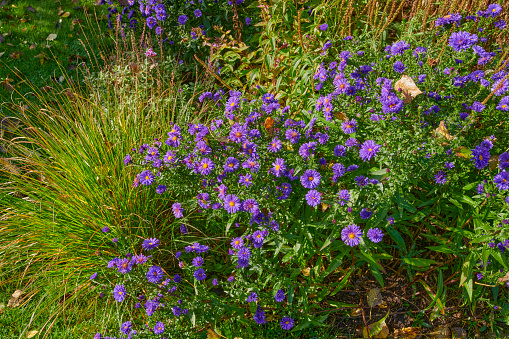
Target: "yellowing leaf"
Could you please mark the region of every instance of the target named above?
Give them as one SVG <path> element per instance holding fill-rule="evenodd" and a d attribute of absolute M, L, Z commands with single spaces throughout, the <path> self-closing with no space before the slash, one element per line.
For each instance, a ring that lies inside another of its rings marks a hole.
<path fill-rule="evenodd" d="M 29 331 L 26 336 L 26 338 L 31 338 L 35 336 L 38 332 L 39 331 L 33 330 L 31 331 Z"/>
<path fill-rule="evenodd" d="M 445 121 L 441 120 L 443 121 L 440 121 L 439 127 L 438 127 L 432 132 L 438 137 L 444 137 L 448 140 L 451 140 L 456 139 L 448 133 L 446 126 L 445 128 Z"/>
<path fill-rule="evenodd" d="M 455 155 L 459 157 L 461 157 L 467 159 L 469 158 L 472 152 L 471 151 L 471 150 L 466 147 L 462 146 L 461 146 L 453 150 L 457 153 Z"/>
<path fill-rule="evenodd" d="M 499 161 L 499 155 L 496 155 L 494 154 L 490 156 L 489 161 L 489 169 L 492 170 L 496 169 L 498 167 Z"/>
<path fill-rule="evenodd" d="M 363 337 L 368 339 L 370 335 L 373 338 L 377 338 L 386 339 L 389 334 L 389 330 L 384 320 L 388 317 L 389 313 L 388 311 L 387 314 L 381 319 L 375 323 L 370 325 L 367 326 L 369 327 L 363 327 Z M 369 336 L 368 333 L 368 328 L 369 330 Z"/>
<path fill-rule="evenodd" d="M 310 268 L 308 267 L 304 269 L 300 272 L 305 276 L 306 276 L 306 277 L 310 275 Z"/>
<path fill-rule="evenodd" d="M 394 337 L 398 338 L 409 339 L 413 339 L 418 335 L 419 335 L 421 331 L 420 328 L 411 327 L 407 327 L 405 328 L 399 329 L 395 329 L 394 333 Z"/>
<path fill-rule="evenodd" d="M 334 116 L 338 119 L 344 121 L 348 120 L 347 119 L 347 117 L 345 113 L 343 112 L 334 112 Z"/>
<path fill-rule="evenodd" d="M 408 75 L 403 75 L 401 79 L 396 82 L 394 88 L 398 93 L 400 88 L 401 90 L 400 94 L 401 92 L 405 104 L 409 104 L 416 96 L 422 93 L 422 92 L 417 86 L 411 77 L 407 76 Z"/>
<path fill-rule="evenodd" d="M 451 332 L 448 326 L 442 325 L 432 330 L 432 332 L 427 334 L 428 337 L 434 339 L 450 339 L 451 337 Z"/>
<path fill-rule="evenodd" d="M 46 40 L 51 41 L 55 40 L 57 38 L 57 34 L 52 33 L 52 34 L 49 35 Z"/>
<path fill-rule="evenodd" d="M 273 126 L 275 121 L 274 120 L 272 117 L 267 117 L 265 121 L 264 126 L 269 135 L 273 135 L 274 134 L 274 130 Z"/>
<path fill-rule="evenodd" d="M 380 289 L 376 288 L 372 288 L 368 293 L 367 298 L 368 305 L 371 307 L 374 307 L 379 305 L 382 304 L 382 296 L 380 292 Z"/>
<path fill-rule="evenodd" d="M 207 339 L 220 339 L 219 335 L 212 329 L 208 329 L 207 332 Z"/>
<path fill-rule="evenodd" d="M 62 18 L 66 18 L 66 17 L 70 16 L 70 12 L 66 12 L 60 15 Z"/>

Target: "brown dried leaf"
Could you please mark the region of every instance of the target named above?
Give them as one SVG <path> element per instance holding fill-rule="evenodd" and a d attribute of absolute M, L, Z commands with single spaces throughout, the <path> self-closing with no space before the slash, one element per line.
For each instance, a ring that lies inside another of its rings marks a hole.
<path fill-rule="evenodd" d="M 363 315 L 362 314 L 362 309 L 360 308 L 356 308 L 352 310 L 351 315 L 352 317 L 357 316 Z"/>
<path fill-rule="evenodd" d="M 310 268 L 308 267 L 304 269 L 301 271 L 302 274 L 307 277 L 310 276 Z"/>
<path fill-rule="evenodd" d="M 65 18 L 69 16 L 70 16 L 70 12 L 66 12 L 62 14 L 61 13 L 60 17 Z"/>
<path fill-rule="evenodd" d="M 445 126 L 445 121 L 441 120 L 443 121 L 440 121 L 439 127 L 438 127 L 431 133 L 434 133 L 435 136 L 440 137 L 440 136 L 444 137 L 448 140 L 453 140 L 456 138 L 449 134 L 446 127 Z"/>
<path fill-rule="evenodd" d="M 36 11 L 32 6 L 28 6 L 26 9 L 28 10 L 26 11 L 29 11 L 33 13 L 37 12 Z"/>
<path fill-rule="evenodd" d="M 330 206 L 330 205 L 323 203 L 321 203 L 321 208 L 322 212 L 325 212 Z"/>
<path fill-rule="evenodd" d="M 374 288 L 370 290 L 367 295 L 367 300 L 368 304 L 370 307 L 374 307 L 379 305 L 382 304 L 382 296 L 380 292 L 380 289 L 376 288 Z"/>
<path fill-rule="evenodd" d="M 498 167 L 499 161 L 499 155 L 492 154 L 494 155 L 491 155 L 488 163 L 489 165 L 489 169 L 492 170 L 496 169 Z"/>
<path fill-rule="evenodd" d="M 401 93 L 405 104 L 409 104 L 416 96 L 422 93 L 422 92 L 417 86 L 411 77 L 407 76 L 408 75 L 403 75 L 400 80 L 398 80 L 395 84 L 394 89 L 399 92 L 399 89 L 401 89 Z"/>
<path fill-rule="evenodd" d="M 405 328 L 399 329 L 395 329 L 394 334 L 395 337 L 398 338 L 409 339 L 413 339 L 418 335 L 419 335 L 421 331 L 420 328 L 412 327 L 407 327 Z"/>
<path fill-rule="evenodd" d="M 334 112 L 334 116 L 338 119 L 344 121 L 348 120 L 347 119 L 347 117 L 345 113 L 343 112 Z"/>
<path fill-rule="evenodd" d="M 432 330 L 432 332 L 427 334 L 428 337 L 432 339 L 449 339 L 453 336 L 451 336 L 451 332 L 449 327 L 445 325 L 442 325 Z"/>
<path fill-rule="evenodd" d="M 273 126 L 275 121 L 274 120 L 272 117 L 267 117 L 265 121 L 264 126 L 266 130 L 269 134 L 269 135 L 273 135 L 274 134 L 274 130 Z"/>
<path fill-rule="evenodd" d="M 505 275 L 504 277 L 498 278 L 498 282 L 502 283 L 507 282 L 509 281 L 509 270 Z"/>
<path fill-rule="evenodd" d="M 21 297 L 25 292 L 21 290 L 16 290 L 12 295 L 8 302 L 7 307 L 16 307 L 20 305 L 20 299 Z"/>
<path fill-rule="evenodd" d="M 387 338 L 390 332 L 388 327 L 384 321 L 381 325 L 381 330 L 375 335 L 373 335 L 373 331 L 375 327 L 378 324 L 374 323 L 368 326 L 368 330 L 369 328 L 371 338 L 382 339 L 383 339 Z M 364 339 L 365 338 L 369 338 L 368 333 L 365 327 L 364 327 L 362 331 Z"/>

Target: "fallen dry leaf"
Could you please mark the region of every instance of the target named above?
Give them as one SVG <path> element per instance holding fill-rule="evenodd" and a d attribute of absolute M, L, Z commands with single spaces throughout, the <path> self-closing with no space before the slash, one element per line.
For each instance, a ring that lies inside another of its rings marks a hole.
<path fill-rule="evenodd" d="M 439 127 L 438 127 L 433 131 L 432 132 L 435 136 L 439 137 L 440 136 L 444 137 L 448 140 L 453 140 L 456 138 L 449 134 L 446 127 L 445 126 L 445 121 L 443 120 L 441 121 L 440 122 Z"/>
<path fill-rule="evenodd" d="M 57 38 L 57 34 L 52 33 L 51 35 L 50 33 L 46 40 L 51 41 L 55 40 Z"/>
<path fill-rule="evenodd" d="M 70 12 L 66 12 L 62 14 L 61 13 L 60 17 L 65 18 L 69 16 L 70 16 Z"/>
<path fill-rule="evenodd" d="M 300 272 L 305 276 L 306 276 L 306 277 L 310 275 L 310 268 L 308 267 L 304 269 Z"/>
<path fill-rule="evenodd" d="M 418 335 L 419 335 L 421 331 L 420 328 L 412 327 L 406 327 L 408 328 L 396 329 L 395 328 L 394 335 L 397 338 L 409 339 L 413 339 Z"/>
<path fill-rule="evenodd" d="M 371 307 L 375 307 L 383 303 L 381 292 L 380 294 L 380 289 L 376 288 L 374 288 L 370 290 L 367 295 L 367 301 L 369 306 Z"/>
<path fill-rule="evenodd" d="M 433 330 L 433 331 L 427 334 L 428 337 L 434 339 L 450 339 L 451 337 L 451 332 L 449 327 L 445 325 L 441 325 L 434 329 Z"/>
<path fill-rule="evenodd" d="M 348 120 L 347 119 L 347 117 L 345 113 L 343 112 L 334 112 L 334 116 L 338 119 L 344 121 Z"/>
<path fill-rule="evenodd" d="M 405 104 L 409 104 L 412 100 L 420 94 L 423 92 L 417 87 L 417 86 L 411 77 L 407 76 L 408 75 L 403 75 L 402 78 L 395 83 L 394 88 L 398 93 L 400 88 L 401 90 L 400 94 L 401 92 Z"/>
<path fill-rule="evenodd" d="M 492 170 L 496 169 L 498 167 L 499 161 L 499 155 L 496 155 L 494 154 L 490 156 L 489 161 L 489 169 Z"/>
<path fill-rule="evenodd" d="M 31 338 L 35 336 L 38 332 L 39 331 L 33 330 L 31 331 L 29 331 L 26 336 L 26 338 Z"/>
<path fill-rule="evenodd" d="M 509 281 L 509 270 L 505 275 L 504 277 L 498 278 L 498 282 L 502 283 L 507 282 Z"/>
<path fill-rule="evenodd" d="M 20 300 L 19 300 L 21 297 L 25 292 L 21 290 L 16 290 L 12 295 L 8 302 L 7 307 L 16 307 L 20 305 Z"/>
<path fill-rule="evenodd" d="M 353 309 L 350 315 L 353 317 L 358 316 L 362 314 L 362 309 L 360 308 L 357 308 Z"/>
<path fill-rule="evenodd" d="M 29 11 L 33 13 L 37 12 L 36 11 L 32 6 L 28 6 L 26 9 L 28 10 L 26 11 Z"/>

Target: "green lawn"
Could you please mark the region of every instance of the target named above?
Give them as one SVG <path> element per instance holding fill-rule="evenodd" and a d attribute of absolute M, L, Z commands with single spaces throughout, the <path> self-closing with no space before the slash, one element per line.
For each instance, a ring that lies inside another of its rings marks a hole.
<path fill-rule="evenodd" d="M 107 9 L 103 6 L 96 6 L 92 0 L 0 0 L 0 33 L 3 37 L 0 41 L 0 103 L 18 96 L 17 92 L 24 94 L 33 90 L 26 80 L 32 83 L 37 88 L 54 84 L 59 81 L 63 81 L 62 75 L 66 72 L 74 78 L 80 63 L 84 62 L 88 65 L 95 63 L 95 59 L 91 60 L 80 40 L 89 48 L 96 50 L 105 39 L 98 39 L 97 24 L 89 25 L 91 17 L 102 15 Z M 103 29 L 106 25 L 105 15 L 99 22 Z M 23 74 L 22 78 L 16 75 Z"/>

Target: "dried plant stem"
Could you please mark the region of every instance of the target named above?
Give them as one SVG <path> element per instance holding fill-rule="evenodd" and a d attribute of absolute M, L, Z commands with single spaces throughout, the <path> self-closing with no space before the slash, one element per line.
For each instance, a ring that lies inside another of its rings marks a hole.
<path fill-rule="evenodd" d="M 230 90 L 232 90 L 233 89 L 220 78 L 222 77 L 220 77 L 208 67 L 207 66 L 203 61 L 199 59 L 197 55 L 195 53 L 194 57 L 204 68 L 208 73 L 212 75 L 220 82 L 226 87 Z"/>
<path fill-rule="evenodd" d="M 302 9 L 298 12 L 297 25 L 298 32 L 299 38 L 299 42 L 302 49 L 305 53 L 306 50 L 304 46 L 303 41 L 301 29 L 301 17 L 303 9 L 302 11 Z"/>
<path fill-rule="evenodd" d="M 390 16 L 382 28 L 378 33 L 378 34 L 382 34 L 382 33 L 386 28 L 396 17 L 398 12 L 401 11 L 402 8 L 405 3 L 405 1 L 401 1 L 400 5 L 399 6 L 395 12 L 394 9 L 397 2 L 395 1 L 391 9 Z"/>
<path fill-rule="evenodd" d="M 505 81 L 509 76 L 509 74 L 507 74 L 500 82 L 496 87 L 496 88 L 493 89 L 485 100 L 483 100 L 482 104 L 485 105 L 489 99 L 493 96 L 496 91 L 499 90 Z"/>

